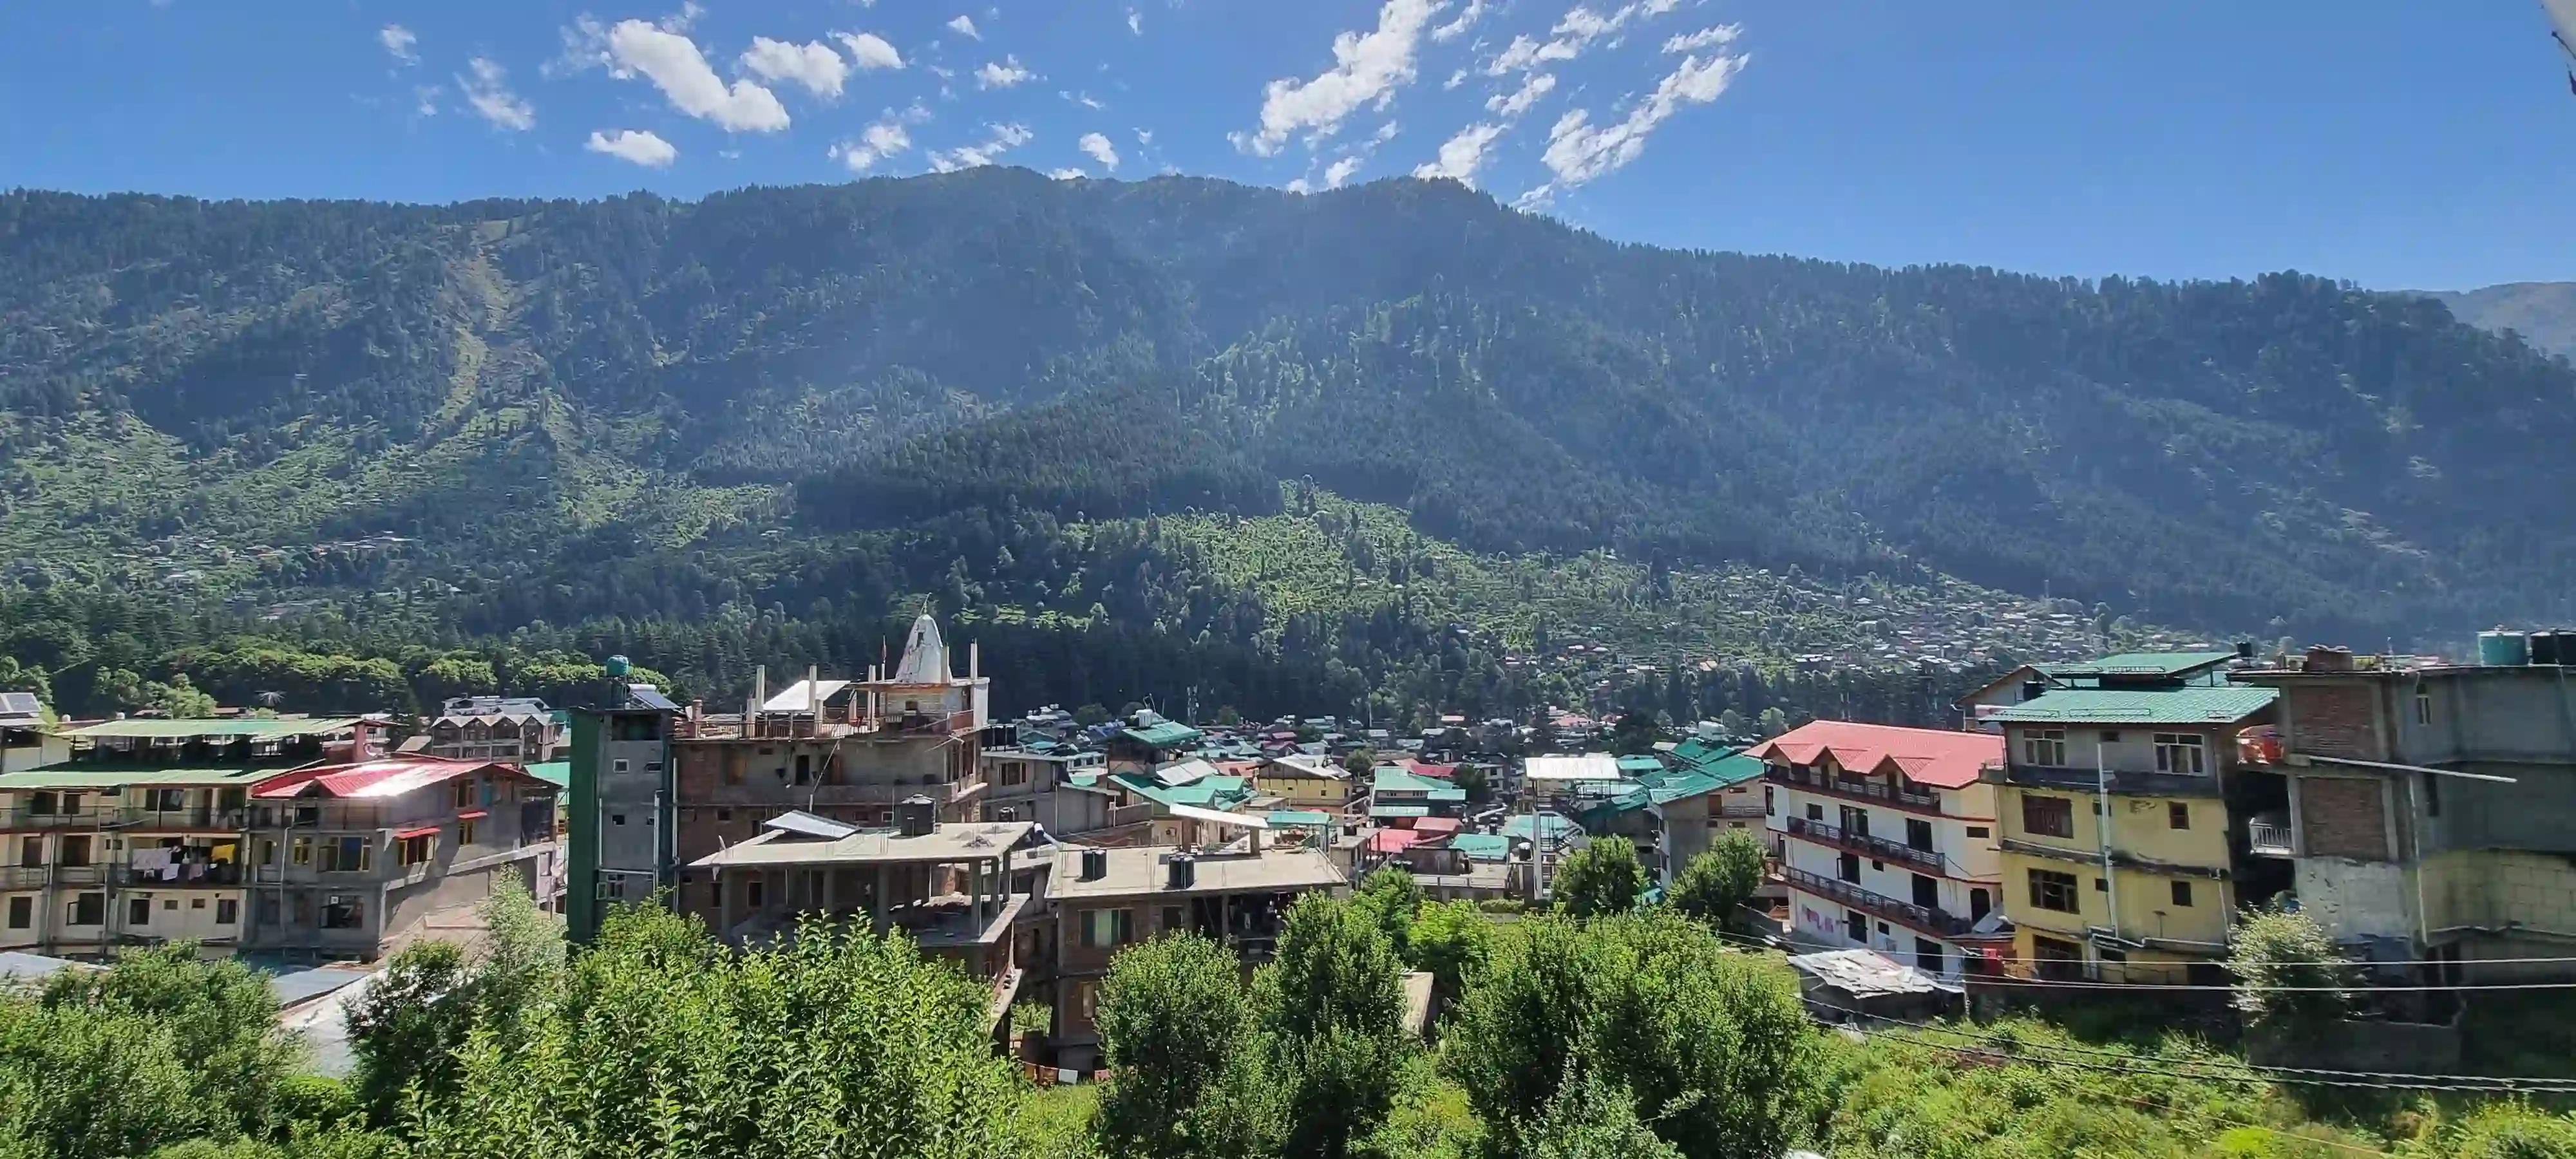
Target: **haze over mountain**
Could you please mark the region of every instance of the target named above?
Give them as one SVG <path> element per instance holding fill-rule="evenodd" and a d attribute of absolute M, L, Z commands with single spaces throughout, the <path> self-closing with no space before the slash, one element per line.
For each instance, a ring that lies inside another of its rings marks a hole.
<path fill-rule="evenodd" d="M 1398 180 L 1306 196 L 1195 178 L 1066 182 L 999 168 L 847 185 L 743 190 L 694 202 L 240 203 L 22 192 L 0 197 L 0 539 L 22 582 L 112 584 L 131 573 L 249 599 L 380 589 L 465 634 L 769 608 L 876 620 L 911 598 L 1014 605 L 1223 640 L 1231 630 L 1279 647 L 1280 608 L 1254 633 L 1215 611 L 1246 593 L 1143 540 L 1106 573 L 1053 528 L 1193 509 L 1274 518 L 1305 486 L 1406 511 L 1415 537 L 1492 557 L 1612 550 L 1652 574 L 1735 565 L 1916 584 L 1966 581 L 2214 632 L 2447 639 L 2480 623 L 2567 615 L 2576 372 L 2519 342 L 2456 322 L 2440 304 L 2287 273 L 2228 283 L 2091 282 L 1958 267 L 1899 269 L 1612 244 L 1447 183 Z M 388 533 L 418 542 L 337 574 L 253 552 Z M 132 566 L 152 540 L 167 561 Z"/>
<path fill-rule="evenodd" d="M 2461 321 L 2496 332 L 2514 330 L 2533 346 L 2545 352 L 2576 357 L 2576 282 L 2526 282 L 2495 285 L 2468 291 L 2435 291 L 2426 294 L 2444 303 Z"/>

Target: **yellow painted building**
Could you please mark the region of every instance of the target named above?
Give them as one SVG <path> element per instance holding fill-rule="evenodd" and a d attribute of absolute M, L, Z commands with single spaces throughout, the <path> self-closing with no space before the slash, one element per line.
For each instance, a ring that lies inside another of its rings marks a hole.
<path fill-rule="evenodd" d="M 2191 687 L 2148 690 L 2057 689 L 1988 716 L 2004 730 L 2008 761 L 1999 776 L 1998 802 L 2004 907 L 2015 928 L 2015 972 L 2047 978 L 2142 982 L 2214 981 L 2238 903 L 2237 840 L 2227 794 L 2239 729 L 2268 717 L 2274 697 L 2269 689 Z"/>
<path fill-rule="evenodd" d="M 1345 769 L 1325 758 L 1302 755 L 1264 758 L 1252 774 L 1254 787 L 1259 796 L 1280 798 L 1285 807 L 1339 812 L 1348 805 L 1354 793 L 1354 780 Z"/>

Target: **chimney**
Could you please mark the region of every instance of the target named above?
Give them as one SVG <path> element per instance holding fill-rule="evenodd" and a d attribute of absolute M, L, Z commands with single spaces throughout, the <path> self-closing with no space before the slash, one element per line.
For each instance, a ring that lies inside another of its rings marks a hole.
<path fill-rule="evenodd" d="M 980 677 L 980 641 L 971 641 L 969 646 L 970 666 L 969 677 L 970 681 Z"/>
<path fill-rule="evenodd" d="M 1105 849 L 1095 848 L 1086 848 L 1081 851 L 1079 879 L 1089 881 L 1098 880 L 1106 876 L 1108 864 L 1108 854 Z"/>

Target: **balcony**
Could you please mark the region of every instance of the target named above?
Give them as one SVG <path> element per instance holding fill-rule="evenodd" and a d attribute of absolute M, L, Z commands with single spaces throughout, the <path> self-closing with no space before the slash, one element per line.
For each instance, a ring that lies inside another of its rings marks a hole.
<path fill-rule="evenodd" d="M 1946 861 L 1937 851 L 1917 848 L 1887 839 L 1856 833 L 1822 822 L 1800 818 L 1792 818 L 1787 821 L 1788 832 L 1815 842 L 1879 860 L 1901 862 L 1937 875 L 1946 873 Z"/>
<path fill-rule="evenodd" d="M 1920 931 L 1944 937 L 1958 937 L 1969 933 L 1974 923 L 1936 908 L 1912 904 L 1862 889 L 1856 885 L 1791 867 L 1784 870 L 1788 884 L 1795 889 L 1831 899 L 1881 918 L 1900 923 Z"/>
<path fill-rule="evenodd" d="M 39 811 L 20 807 L 0 811 L 0 828 L 13 830 L 68 828 L 104 828 L 118 824 L 122 811 L 112 805 L 69 810 L 53 809 Z"/>
<path fill-rule="evenodd" d="M 237 886 L 242 885 L 245 875 L 241 865 L 229 863 L 205 865 L 195 877 L 165 878 L 157 872 L 139 871 L 130 866 L 118 865 L 109 868 L 109 881 L 121 887 L 152 889 Z"/>
<path fill-rule="evenodd" d="M 1934 814 L 1941 813 L 1938 793 L 1912 791 L 1861 778 L 1830 778 L 1789 768 L 1774 767 L 1765 776 L 1771 783 L 1857 800 L 1889 804 L 1902 808 Z"/>
<path fill-rule="evenodd" d="M 2292 828 L 2285 813 L 2258 815 L 2249 820 L 2247 827 L 2249 852 L 2260 856 L 2296 857 Z"/>
<path fill-rule="evenodd" d="M 245 806 L 223 807 L 198 806 L 166 809 L 126 808 L 120 811 L 115 823 L 121 828 L 217 831 L 228 833 L 240 832 L 248 826 L 251 811 Z"/>
<path fill-rule="evenodd" d="M 2218 776 L 2113 770 L 2107 777 L 2090 768 L 2027 765 L 2016 763 L 2006 767 L 2003 783 L 2024 787 L 2090 793 L 2106 790 L 2116 794 L 2163 796 L 2218 797 L 2222 795 Z"/>

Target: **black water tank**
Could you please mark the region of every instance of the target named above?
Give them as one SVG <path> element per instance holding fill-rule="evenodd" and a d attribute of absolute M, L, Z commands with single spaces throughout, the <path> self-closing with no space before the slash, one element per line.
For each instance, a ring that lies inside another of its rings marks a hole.
<path fill-rule="evenodd" d="M 1185 890 L 1193 887 L 1195 880 L 1195 858 L 1188 854 L 1174 854 L 1169 856 L 1166 862 L 1168 869 L 1168 888 L 1176 890 Z"/>
<path fill-rule="evenodd" d="M 936 805 L 929 797 L 917 794 L 907 798 L 898 804 L 895 811 L 898 831 L 901 836 L 910 837 L 926 836 L 936 831 L 937 827 Z"/>
<path fill-rule="evenodd" d="M 1080 864 L 1080 879 L 1090 881 L 1104 878 L 1108 870 L 1108 855 L 1105 849 L 1090 848 L 1082 850 Z"/>
<path fill-rule="evenodd" d="M 2563 664 L 2562 644 L 2568 637 L 2568 633 L 2548 632 L 2534 632 L 2529 635 L 2529 662 L 2534 665 L 2545 665 L 2554 666 Z"/>

